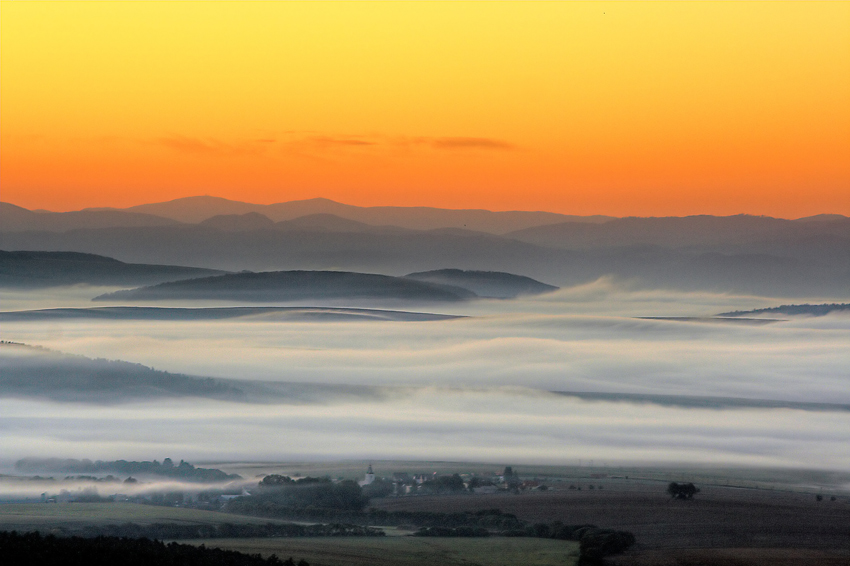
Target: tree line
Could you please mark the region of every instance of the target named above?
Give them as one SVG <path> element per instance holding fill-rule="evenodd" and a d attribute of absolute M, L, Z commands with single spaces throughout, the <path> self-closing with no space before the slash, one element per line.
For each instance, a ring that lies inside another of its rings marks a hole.
<path fill-rule="evenodd" d="M 43 536 L 39 533 L 19 533 L 13 532 L 0 532 L 0 555 L 4 566 L 116 566 L 149 566 L 153 564 L 160 566 L 311 566 L 303 559 L 297 562 L 292 558 L 282 560 L 274 555 L 264 558 L 257 554 L 252 555 L 233 551 L 174 543 L 167 544 L 146 538 L 124 538 L 103 536 L 94 538 Z"/>
<path fill-rule="evenodd" d="M 242 479 L 238 474 L 229 474 L 217 469 L 198 468 L 191 464 L 182 460 L 177 465 L 169 458 L 165 458 L 162 462 L 156 461 L 128 461 L 124 460 L 108 461 L 98 461 L 70 459 L 48 458 L 26 458 L 16 462 L 15 469 L 22 472 L 41 471 L 48 471 L 77 474 L 87 474 L 112 472 L 122 474 L 145 474 L 158 475 L 187 480 L 214 483 Z"/>
<path fill-rule="evenodd" d="M 160 539 L 252 538 L 332 537 L 344 537 L 349 536 L 370 537 L 385 536 L 382 530 L 360 525 L 335 523 L 327 524 L 311 524 L 307 525 L 290 523 L 244 524 L 225 523 L 221 524 L 203 524 L 197 525 L 177 523 L 155 523 L 149 524 L 126 523 L 122 524 L 90 525 L 75 529 L 60 527 L 54 531 L 65 536 L 79 536 L 90 538 L 101 536 Z"/>

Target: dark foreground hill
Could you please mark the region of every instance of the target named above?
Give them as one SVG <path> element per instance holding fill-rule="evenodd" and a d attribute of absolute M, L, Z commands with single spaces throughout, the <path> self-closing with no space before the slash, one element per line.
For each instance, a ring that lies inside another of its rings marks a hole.
<path fill-rule="evenodd" d="M 130 538 L 108 537 L 84 538 L 79 537 L 59 538 L 52 535 L 42 536 L 38 532 L 32 533 L 0 532 L 0 552 L 3 556 L 3 564 L 7 566 L 111 566 L 120 564 L 126 566 L 296 566 L 291 558 L 285 561 L 273 556 L 265 559 L 258 554 L 249 555 L 234 551 L 157 541 L 144 538 Z M 303 560 L 298 562 L 298 566 L 310 566 Z"/>
<path fill-rule="evenodd" d="M 528 277 L 501 272 L 452 269 L 443 269 L 432 271 L 412 273 L 405 278 L 433 283 L 456 286 L 468 289 L 480 297 L 489 298 L 513 298 L 523 295 L 536 295 L 557 290 L 555 286 L 545 284 Z"/>
<path fill-rule="evenodd" d="M 161 300 L 229 300 L 255 302 L 276 302 L 287 301 L 356 299 L 455 302 L 475 298 L 476 294 L 463 288 L 382 275 L 335 271 L 279 271 L 277 272 L 242 273 L 178 281 L 101 295 L 93 300 L 123 300 L 138 301 Z"/>
<path fill-rule="evenodd" d="M 164 265 L 134 264 L 125 263 L 112 258 L 92 254 L 69 252 L 0 251 L 0 287 L 37 288 L 82 284 L 95 285 L 148 285 L 188 278 L 194 278 L 222 273 L 222 271 L 198 268 Z"/>

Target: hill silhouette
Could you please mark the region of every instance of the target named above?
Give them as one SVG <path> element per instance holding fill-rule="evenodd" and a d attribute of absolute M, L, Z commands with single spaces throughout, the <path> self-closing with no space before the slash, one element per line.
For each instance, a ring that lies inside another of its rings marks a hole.
<path fill-rule="evenodd" d="M 225 381 L 208 378 L 201 378 L 155 370 L 145 366 L 122 361 L 94 359 L 66 354 L 42 348 L 4 342 L 0 346 L 0 397 L 33 398 L 70 402 L 112 403 L 164 397 L 199 397 L 235 401 L 245 399 L 245 393 L 237 387 Z"/>
<path fill-rule="evenodd" d="M 253 212 L 242 214 L 230 214 L 213 216 L 201 222 L 200 225 L 228 231 L 245 231 L 267 229 L 273 229 L 276 225 L 271 219 L 259 213 Z"/>
<path fill-rule="evenodd" d="M 454 315 L 378 309 L 327 307 L 275 307 L 261 306 L 239 307 L 188 308 L 124 306 L 79 308 L 58 308 L 0 312 L 0 322 L 13 321 L 44 321 L 78 319 L 117 320 L 200 321 L 235 319 L 268 321 L 332 321 L 336 322 L 353 321 L 413 321 L 417 322 L 449 320 L 462 317 Z"/>
<path fill-rule="evenodd" d="M 9 203 L 0 203 L 0 229 L 5 232 L 44 231 L 55 232 L 63 232 L 69 230 L 126 227 L 161 226 L 172 226 L 181 223 L 176 220 L 155 215 L 119 210 L 87 210 L 57 213 L 53 212 L 34 212 Z"/>
<path fill-rule="evenodd" d="M 480 297 L 491 298 L 513 298 L 523 295 L 535 295 L 555 291 L 558 287 L 542 283 L 531 278 L 502 272 L 462 270 L 458 269 L 443 269 L 409 274 L 404 277 L 411 279 L 446 285 L 454 285 L 468 289 Z"/>
<path fill-rule="evenodd" d="M 147 285 L 182 279 L 223 273 L 217 270 L 165 265 L 131 264 L 122 262 L 112 258 L 87 253 L 63 252 L 5 251 L 0 250 L 0 287 L 32 288 L 61 286 L 78 284 L 127 286 L 132 285 Z"/>
<path fill-rule="evenodd" d="M 547 213 L 468 211 L 391 207 L 353 207 L 321 198 L 262 206 L 211 197 L 194 197 L 118 211 L 122 214 L 171 214 L 170 225 L 111 226 L 97 228 L 10 230 L 0 221 L 0 248 L 9 250 L 70 251 L 110 256 L 125 262 L 180 265 L 232 271 L 329 270 L 396 275 L 455 267 L 464 270 L 514 273 L 561 286 L 585 284 L 606 276 L 634 287 L 743 293 L 779 297 L 850 297 L 850 218 L 828 214 L 794 220 L 742 215 L 650 218 L 575 218 Z M 8 205 L 0 210 L 33 219 L 50 216 Z"/>
<path fill-rule="evenodd" d="M 151 214 L 186 223 L 197 223 L 216 215 L 255 212 L 262 214 L 277 222 L 315 214 L 329 214 L 370 225 L 390 225 L 419 230 L 454 227 L 499 234 L 534 226 L 566 221 L 604 222 L 612 217 L 592 216 L 584 217 L 545 212 L 513 211 L 499 212 L 477 209 L 458 210 L 427 207 L 395 207 L 391 206 L 361 207 L 339 203 L 325 198 L 316 198 L 265 205 L 253 204 L 208 196 L 197 196 L 177 199 L 167 202 L 146 204 L 123 209 L 128 212 Z"/>
<path fill-rule="evenodd" d="M 776 307 L 757 309 L 746 311 L 738 311 L 723 313 L 716 316 L 740 317 L 763 314 L 768 314 L 772 315 L 777 314 L 785 315 L 822 316 L 835 312 L 845 312 L 850 313 L 850 304 L 844 304 L 832 303 L 830 304 L 820 304 L 784 305 Z"/>
<path fill-rule="evenodd" d="M 271 302 L 317 300 L 359 299 L 455 302 L 475 298 L 475 293 L 462 288 L 382 275 L 332 271 L 277 271 L 279 272 L 241 273 L 178 281 L 101 295 L 93 299 L 98 301 L 111 300 L 147 301 L 152 300 L 231 300 L 253 302 Z"/>

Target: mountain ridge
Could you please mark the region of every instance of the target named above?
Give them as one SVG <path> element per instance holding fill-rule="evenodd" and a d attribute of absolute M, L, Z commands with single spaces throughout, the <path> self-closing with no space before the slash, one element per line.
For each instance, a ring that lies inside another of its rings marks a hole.
<path fill-rule="evenodd" d="M 448 209 L 433 207 L 410 207 L 388 206 L 362 207 L 345 204 L 321 197 L 317 198 L 282 202 L 265 205 L 249 203 L 211 196 L 192 196 L 156 203 L 150 203 L 123 208 L 87 208 L 82 211 L 90 214 L 107 213 L 144 214 L 187 224 L 197 224 L 215 216 L 258 212 L 276 222 L 295 219 L 304 216 L 325 213 L 375 226 L 397 226 L 408 229 L 423 230 L 454 227 L 494 233 L 503 233 L 527 227 L 569 220 L 573 221 L 604 222 L 612 218 L 600 215 L 586 216 L 567 215 L 543 211 L 491 211 L 483 209 Z M 64 213 L 44 213 L 49 214 L 68 214 Z"/>

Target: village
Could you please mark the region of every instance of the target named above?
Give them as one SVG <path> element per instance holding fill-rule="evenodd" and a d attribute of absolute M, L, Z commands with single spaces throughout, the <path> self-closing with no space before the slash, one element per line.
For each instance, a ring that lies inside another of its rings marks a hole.
<path fill-rule="evenodd" d="M 389 496 L 407 496 L 467 491 L 476 494 L 492 494 L 500 491 L 509 492 L 516 492 L 528 490 L 547 491 L 548 487 L 538 478 L 522 479 L 512 466 L 506 466 L 501 474 L 494 472 L 490 475 L 458 474 L 440 475 L 436 472 L 413 474 L 405 472 L 395 472 L 389 477 L 378 477 L 370 464 L 363 480 L 358 482 L 364 493 L 372 497 Z"/>

